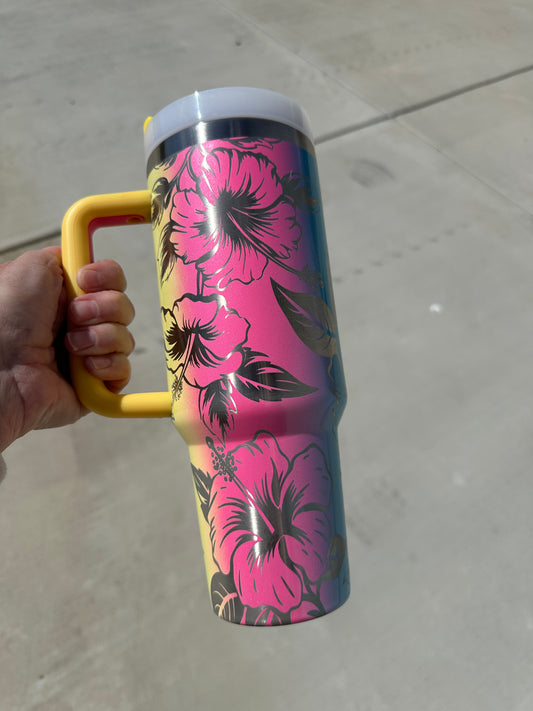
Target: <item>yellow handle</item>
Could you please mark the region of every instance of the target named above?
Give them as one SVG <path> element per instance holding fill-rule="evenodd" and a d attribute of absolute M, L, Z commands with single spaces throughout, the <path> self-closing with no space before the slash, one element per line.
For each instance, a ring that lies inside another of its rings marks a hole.
<path fill-rule="evenodd" d="M 69 301 L 83 293 L 77 284 L 76 277 L 79 269 L 92 261 L 91 237 L 94 230 L 100 227 L 121 224 L 137 224 L 151 222 L 151 196 L 148 190 L 100 195 L 85 198 L 75 203 L 65 214 L 62 227 L 62 258 Z M 81 402 L 89 409 L 99 414 L 111 417 L 168 417 L 171 413 L 171 395 L 167 392 L 120 394 L 114 394 L 99 380 L 87 372 L 80 357 L 70 356 L 70 362 L 72 383 Z"/>

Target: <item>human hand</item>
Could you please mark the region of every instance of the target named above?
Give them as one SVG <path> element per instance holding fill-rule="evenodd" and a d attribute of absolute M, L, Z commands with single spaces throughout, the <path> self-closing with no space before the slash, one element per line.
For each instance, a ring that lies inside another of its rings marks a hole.
<path fill-rule="evenodd" d="M 87 293 L 73 300 L 68 309 L 59 246 L 27 252 L 14 261 L 0 265 L 0 452 L 17 438 L 31 430 L 73 423 L 87 411 L 79 401 L 69 382 L 61 375 L 56 352 L 65 348 L 84 359 L 85 366 L 90 373 L 102 380 L 114 392 L 120 391 L 129 380 L 130 369 L 127 357 L 133 350 L 134 342 L 127 328 L 134 315 L 133 306 L 124 293 L 126 282 L 121 267 L 109 260 L 92 263 L 80 269 L 77 278 L 79 286 Z M 64 343 L 56 342 L 61 328 L 67 320 L 67 333 Z"/>

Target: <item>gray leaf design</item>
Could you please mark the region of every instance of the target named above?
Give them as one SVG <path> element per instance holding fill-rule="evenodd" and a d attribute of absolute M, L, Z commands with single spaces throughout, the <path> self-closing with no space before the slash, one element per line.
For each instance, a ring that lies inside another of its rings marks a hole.
<path fill-rule="evenodd" d="M 302 397 L 313 392 L 317 389 L 305 384 L 283 368 L 270 362 L 265 354 L 254 351 L 248 347 L 243 347 L 243 364 L 234 375 L 234 383 L 237 390 L 245 397 L 256 402 L 263 401 L 278 402 L 286 398 Z"/>
<path fill-rule="evenodd" d="M 213 382 L 199 392 L 199 406 L 204 422 L 211 432 L 224 439 L 228 429 L 233 428 L 234 422 L 233 414 L 236 412 L 236 406 L 232 396 L 232 386 L 228 379 L 222 379 Z"/>
<path fill-rule="evenodd" d="M 212 479 L 201 470 L 193 466 L 192 467 L 194 485 L 199 498 L 202 512 L 206 521 L 208 520 L 210 494 L 212 485 Z"/>
<path fill-rule="evenodd" d="M 240 623 L 244 613 L 244 607 L 238 596 L 233 580 L 230 576 L 226 576 L 221 573 L 216 572 L 211 581 L 211 598 L 214 611 L 216 615 L 230 622 Z"/>
<path fill-rule="evenodd" d="M 279 305 L 287 318 L 293 329 L 301 341 L 313 351 L 319 355 L 331 358 L 338 353 L 337 328 L 334 313 L 323 299 L 314 294 L 295 292 L 285 288 L 271 279 L 273 290 Z"/>

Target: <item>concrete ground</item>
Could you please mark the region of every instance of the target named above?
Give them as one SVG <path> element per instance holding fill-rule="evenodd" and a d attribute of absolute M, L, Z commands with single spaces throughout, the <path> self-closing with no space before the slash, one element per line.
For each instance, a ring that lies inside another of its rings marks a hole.
<path fill-rule="evenodd" d="M 2 128 L 0 135 L 0 249 L 3 260 L 32 245 L 56 240 L 63 212 L 85 194 L 144 188 L 142 126 L 145 116 L 190 91 L 224 85 L 256 85 L 289 94 L 306 106 L 315 131 L 349 402 L 339 430 L 352 583 L 352 597 L 340 611 L 314 622 L 273 630 L 240 628 L 216 619 L 210 612 L 186 448 L 168 421 L 114 421 L 91 415 L 70 428 L 30 434 L 7 449 L 8 476 L 0 488 L 0 710 L 5 711 L 120 711 L 340 709 L 363 711 L 531 711 L 533 704 L 533 4 L 524 0 L 372 0 L 181 0 L 129 1 L 3 0 L 0 9 Z M 137 310 L 133 389 L 163 388 L 164 368 L 149 229 L 103 232 L 97 243 L 97 256 L 112 255 L 124 264 Z"/>

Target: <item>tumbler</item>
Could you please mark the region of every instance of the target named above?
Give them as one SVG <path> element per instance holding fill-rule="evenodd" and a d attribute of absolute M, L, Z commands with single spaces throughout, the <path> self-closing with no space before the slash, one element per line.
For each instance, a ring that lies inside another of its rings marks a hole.
<path fill-rule="evenodd" d="M 346 398 L 314 147 L 308 118 L 296 101 L 263 89 L 229 87 L 195 93 L 172 103 L 145 122 L 144 137 L 148 190 L 83 198 L 69 209 L 63 221 L 62 251 L 69 299 L 81 293 L 75 281 L 78 268 L 92 260 L 92 233 L 99 227 L 151 221 L 160 298 L 168 392 L 114 394 L 86 372 L 79 358 L 71 358 L 71 379 L 80 399 L 90 410 L 112 417 L 170 417 L 188 445 L 209 591 L 214 612 L 226 621 L 258 627 L 307 621 L 337 609 L 349 596 L 349 578 L 337 428 Z"/>

